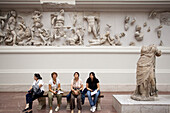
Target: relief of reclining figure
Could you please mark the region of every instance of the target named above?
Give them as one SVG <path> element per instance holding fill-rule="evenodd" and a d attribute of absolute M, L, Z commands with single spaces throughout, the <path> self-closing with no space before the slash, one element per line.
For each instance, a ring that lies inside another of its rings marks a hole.
<path fill-rule="evenodd" d="M 114 42 L 114 38 L 110 36 L 110 32 L 108 31 L 107 30 L 106 34 L 105 34 L 101 37 L 99 39 L 95 39 L 89 40 L 90 45 L 101 45 L 105 43 L 107 40 L 111 46 Z"/>

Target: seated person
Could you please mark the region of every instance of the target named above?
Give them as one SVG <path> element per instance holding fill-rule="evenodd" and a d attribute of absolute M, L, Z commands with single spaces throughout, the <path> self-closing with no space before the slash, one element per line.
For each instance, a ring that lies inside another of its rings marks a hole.
<path fill-rule="evenodd" d="M 77 105 L 78 113 L 81 113 L 82 108 L 81 103 L 81 90 L 83 89 L 83 85 L 82 81 L 79 77 L 79 73 L 77 72 L 76 72 L 74 73 L 74 77 L 71 82 L 71 92 L 72 90 L 71 96 L 71 100 L 70 105 L 71 113 L 74 113 L 75 103 L 75 98 L 77 98 Z"/>
<path fill-rule="evenodd" d="M 34 75 L 34 80 L 33 84 L 30 88 L 27 94 L 26 95 L 26 106 L 24 110 L 21 112 L 32 113 L 32 105 L 34 100 L 42 96 L 43 96 L 44 92 L 44 82 L 42 80 L 42 76 L 41 78 L 40 74 L 36 73 Z"/>
<path fill-rule="evenodd" d="M 95 112 L 96 108 L 96 104 L 98 99 L 99 93 L 100 95 L 100 91 L 99 80 L 95 77 L 95 73 L 93 72 L 92 71 L 89 75 L 89 77 L 86 82 L 86 87 L 88 91 L 87 92 L 88 99 L 91 106 L 91 107 L 90 111 L 93 112 Z M 94 98 L 92 101 L 92 95 L 90 94 L 94 93 Z"/>
<path fill-rule="evenodd" d="M 59 94 L 59 92 L 61 89 L 60 84 L 60 80 L 56 77 L 58 77 L 58 74 L 55 72 L 54 71 L 51 75 L 52 78 L 49 82 L 49 88 L 48 97 L 48 101 L 50 109 L 50 112 L 48 113 L 52 113 L 52 105 L 53 97 L 56 96 L 57 98 L 57 106 L 55 110 L 55 111 L 59 111 L 59 110 L 61 103 L 62 98 L 62 94 Z"/>

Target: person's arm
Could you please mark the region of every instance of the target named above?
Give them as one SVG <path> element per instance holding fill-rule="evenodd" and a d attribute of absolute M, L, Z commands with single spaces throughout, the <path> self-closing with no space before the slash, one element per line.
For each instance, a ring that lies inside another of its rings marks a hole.
<path fill-rule="evenodd" d="M 41 84 L 39 84 L 39 88 L 40 88 L 44 85 Z"/>
<path fill-rule="evenodd" d="M 75 91 L 73 88 L 73 80 L 71 83 L 71 91 L 75 92 L 73 91 Z"/>
<path fill-rule="evenodd" d="M 49 91 L 55 94 L 56 92 L 52 90 L 52 88 L 50 84 L 49 85 Z"/>
<path fill-rule="evenodd" d="M 81 80 L 81 85 L 79 90 L 83 90 L 83 84 Z"/>
<path fill-rule="evenodd" d="M 86 85 L 87 90 L 88 90 L 92 92 L 93 90 L 89 88 L 89 84 L 87 82 Z"/>
<path fill-rule="evenodd" d="M 44 83 L 41 79 L 39 82 L 39 88 L 41 88 L 44 84 Z"/>
<path fill-rule="evenodd" d="M 57 90 L 61 90 L 61 86 L 59 82 Z"/>
<path fill-rule="evenodd" d="M 100 86 L 98 82 L 97 84 L 97 91 L 101 90 L 100 89 Z"/>
<path fill-rule="evenodd" d="M 32 88 L 32 85 L 29 89 L 29 92 Z"/>
<path fill-rule="evenodd" d="M 31 86 L 28 91 L 28 93 L 31 93 L 32 86 Z"/>

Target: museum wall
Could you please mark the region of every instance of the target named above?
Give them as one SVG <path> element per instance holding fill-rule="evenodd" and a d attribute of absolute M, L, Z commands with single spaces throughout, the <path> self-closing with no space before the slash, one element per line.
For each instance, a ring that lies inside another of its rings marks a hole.
<path fill-rule="evenodd" d="M 84 87 L 90 71 L 94 71 L 99 79 L 102 91 L 132 91 L 135 89 L 136 81 L 136 64 L 140 56 L 140 50 L 142 46 L 154 44 L 162 51 L 162 56 L 156 59 L 156 74 L 158 89 L 160 91 L 170 91 L 170 85 L 169 81 L 170 75 L 170 66 L 169 62 L 170 56 L 170 12 L 166 10 L 154 10 L 150 9 L 146 10 L 132 10 L 128 11 L 119 9 L 117 10 L 106 11 L 102 9 L 98 11 L 84 11 L 80 10 L 76 11 L 59 8 L 54 11 L 28 10 L 23 11 L 17 9 L 13 11 L 8 9 L 9 10 L 2 10 L 0 17 L 1 22 L 0 41 L 0 91 L 27 91 L 33 81 L 33 74 L 37 72 L 41 74 L 45 83 L 45 90 L 47 90 L 48 81 L 51 79 L 51 73 L 55 71 L 59 74 L 59 78 L 61 82 L 62 89 L 68 91 L 70 88 L 70 83 L 74 72 L 76 71 L 80 72 L 80 76 L 84 83 Z M 59 21 L 57 20 L 60 15 Z"/>

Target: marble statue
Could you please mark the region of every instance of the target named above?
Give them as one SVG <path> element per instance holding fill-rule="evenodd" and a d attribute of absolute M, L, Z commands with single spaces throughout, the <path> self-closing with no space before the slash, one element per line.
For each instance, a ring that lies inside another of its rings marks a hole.
<path fill-rule="evenodd" d="M 161 30 L 163 26 L 161 25 L 159 25 L 155 30 L 157 31 L 157 35 L 159 39 L 161 36 Z"/>
<path fill-rule="evenodd" d="M 62 8 L 59 13 L 51 14 L 51 24 L 54 30 L 53 33 L 53 37 L 54 41 L 56 39 L 58 39 L 62 37 L 66 38 L 66 32 L 65 30 L 66 28 L 69 29 L 71 28 L 69 27 L 64 26 L 65 19 L 64 15 L 64 11 Z"/>
<path fill-rule="evenodd" d="M 149 18 L 150 18 L 154 19 L 157 15 L 157 12 L 154 10 L 149 13 Z"/>
<path fill-rule="evenodd" d="M 88 25 L 88 32 L 93 34 L 95 39 L 97 39 L 97 37 L 99 34 L 99 29 L 100 31 L 99 24 L 99 18 L 95 16 L 84 16 L 84 19 L 87 21 Z M 95 26 L 95 22 L 97 22 L 97 26 Z"/>
<path fill-rule="evenodd" d="M 159 44 L 159 46 L 163 46 L 163 41 L 161 40 Z"/>
<path fill-rule="evenodd" d="M 137 85 L 136 84 L 136 89 L 132 95 L 131 96 L 132 99 L 140 101 L 145 100 L 153 100 L 158 96 L 157 93 L 158 91 L 156 87 L 156 80 L 155 71 L 156 55 L 157 57 L 161 56 L 161 51 L 157 49 L 158 48 L 154 45 L 151 45 L 147 46 L 142 46 L 141 53 L 141 55 L 137 63 L 136 79 Z"/>
<path fill-rule="evenodd" d="M 129 23 L 130 17 L 128 16 L 126 16 L 124 22 L 124 28 L 126 32 L 129 28 Z"/>
<path fill-rule="evenodd" d="M 43 25 L 41 21 L 42 16 L 41 12 L 37 11 L 34 11 L 32 19 L 33 19 L 33 24 L 32 28 L 33 36 L 35 38 L 36 37 L 41 39 L 41 42 L 37 41 L 34 39 L 33 40 L 30 42 L 34 44 L 33 45 L 39 46 L 40 45 L 47 45 L 46 39 L 47 40 L 46 34 L 48 33 L 46 31 L 43 27 L 42 29 Z"/>
<path fill-rule="evenodd" d="M 33 20 L 33 26 L 31 26 L 35 29 L 39 29 L 43 27 L 43 24 L 41 22 L 42 15 L 40 11 L 34 11 L 32 18 Z"/>
<path fill-rule="evenodd" d="M 25 25 L 25 23 L 23 17 L 19 16 L 18 18 L 20 18 L 20 20 L 18 24 L 17 31 L 18 29 L 17 34 L 17 44 L 20 45 L 27 45 L 27 44 L 32 38 L 32 36 L 31 29 Z"/>
<path fill-rule="evenodd" d="M 135 21 L 136 23 L 136 18 L 133 18 L 130 24 L 133 25 L 134 25 Z"/>
<path fill-rule="evenodd" d="M 53 37 L 54 41 L 56 39 L 58 39 L 62 37 L 66 38 L 67 36 L 66 37 L 66 33 L 65 29 L 64 31 L 65 27 L 55 27 L 55 29 L 53 33 Z"/>
<path fill-rule="evenodd" d="M 170 26 L 170 12 L 164 12 L 160 14 L 160 23 L 165 25 Z"/>
<path fill-rule="evenodd" d="M 75 27 L 77 23 L 77 17 L 76 13 L 73 17 L 73 26 Z"/>
<path fill-rule="evenodd" d="M 69 45 L 82 45 L 83 44 L 84 30 L 82 27 L 78 27 L 75 31 L 75 29 L 72 29 L 72 33 L 71 37 L 66 40 L 68 46 Z"/>
<path fill-rule="evenodd" d="M 11 45 L 15 46 L 17 41 L 17 35 L 15 30 L 16 30 L 17 19 L 17 15 L 16 11 L 12 10 L 11 12 L 10 10 L 9 17 L 9 18 L 7 22 L 7 29 L 6 27 L 7 33 L 5 39 L 4 38 L 5 43 L 9 44 L 10 42 L 11 44 Z"/>
<path fill-rule="evenodd" d="M 125 36 L 125 33 L 121 33 L 116 35 L 115 34 L 115 39 L 114 44 L 117 46 L 121 46 L 122 44 L 120 41 L 121 38 Z"/>
<path fill-rule="evenodd" d="M 5 36 L 4 32 L 3 31 L 5 27 L 5 23 L 6 25 L 5 21 L 7 20 L 8 16 L 8 14 L 4 15 L 6 16 L 0 16 L 0 44 L 3 43 Z"/>
<path fill-rule="evenodd" d="M 150 32 L 150 27 L 148 27 L 147 32 Z"/>
<path fill-rule="evenodd" d="M 143 27 L 146 27 L 147 26 L 147 22 L 144 22 Z"/>
<path fill-rule="evenodd" d="M 65 19 L 64 15 L 64 11 L 62 8 L 58 14 L 57 13 L 53 14 L 51 14 L 51 24 L 54 28 L 57 27 L 63 27 L 64 25 Z"/>
<path fill-rule="evenodd" d="M 129 46 L 135 46 L 135 42 L 131 42 L 130 41 Z"/>
<path fill-rule="evenodd" d="M 114 41 L 114 38 L 110 36 L 110 32 L 108 31 L 107 30 L 106 34 L 105 34 L 98 39 L 95 39 L 89 40 L 90 45 L 102 45 L 108 41 L 109 44 L 112 45 L 113 45 Z"/>
<path fill-rule="evenodd" d="M 141 26 L 137 25 L 136 26 L 135 39 L 138 41 L 142 41 L 144 36 L 144 35 L 141 31 Z"/>
<path fill-rule="evenodd" d="M 3 30 L 5 26 L 5 22 L 8 18 L 8 14 L 4 15 L 6 16 L 0 16 L 0 29 Z"/>

